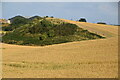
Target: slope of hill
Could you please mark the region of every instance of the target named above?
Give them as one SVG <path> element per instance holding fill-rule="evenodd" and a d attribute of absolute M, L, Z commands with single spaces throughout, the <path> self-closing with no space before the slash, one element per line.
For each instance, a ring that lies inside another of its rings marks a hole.
<path fill-rule="evenodd" d="M 105 38 L 101 36 L 94 33 L 92 33 L 87 30 L 85 30 L 79 27 L 75 24 L 68 23 L 64 23 L 64 21 L 60 20 L 59 19 L 54 21 L 54 18 L 50 20 L 48 20 L 44 18 L 44 19 L 40 17 L 41 18 L 37 17 L 37 18 L 30 21 L 25 19 L 25 18 L 21 17 L 19 19 L 17 15 L 17 18 L 14 19 L 12 23 L 10 28 L 11 28 L 13 29 L 9 29 L 12 31 L 8 33 L 3 36 L 3 42 L 6 43 L 10 44 L 27 45 L 42 45 L 40 46 L 49 45 L 63 43 L 76 41 L 87 40 L 98 39 L 103 38 Z M 26 23 L 21 24 L 21 20 L 26 21 Z"/>
<path fill-rule="evenodd" d="M 31 46 L 23 46 L 17 45 L 3 44 L 3 77 L 6 78 L 53 78 L 118 78 L 118 26 L 114 26 L 97 24 L 80 22 L 73 21 L 62 19 L 61 20 L 78 25 L 84 29 L 86 29 L 94 33 L 97 33 L 106 37 L 105 39 L 97 39 L 93 40 L 79 41 L 67 43 L 60 44 L 47 46 L 41 47 L 35 46 L 37 47 Z"/>
<path fill-rule="evenodd" d="M 82 22 L 72 21 L 70 20 L 60 19 L 66 22 L 72 23 L 77 25 L 82 28 L 90 31 L 100 35 L 103 36 L 108 37 L 117 36 L 118 32 L 118 26 L 107 25 L 101 24 L 96 24 L 92 23 Z"/>

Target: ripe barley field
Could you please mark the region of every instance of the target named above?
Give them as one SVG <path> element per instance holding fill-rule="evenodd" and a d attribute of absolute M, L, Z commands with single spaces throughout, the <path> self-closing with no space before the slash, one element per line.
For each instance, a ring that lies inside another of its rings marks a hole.
<path fill-rule="evenodd" d="M 105 39 L 88 40 L 66 43 L 51 45 L 42 47 L 40 46 L 22 46 L 18 45 L 4 44 L 2 42 L 2 49 L 1 47 L 2 53 L 2 57 L 3 61 L 2 66 L 2 72 L 3 70 L 2 77 L 5 78 L 117 78 L 118 76 L 118 26 L 103 25 L 90 23 L 79 22 L 62 19 L 61 20 L 75 24 L 82 28 L 106 37 Z"/>

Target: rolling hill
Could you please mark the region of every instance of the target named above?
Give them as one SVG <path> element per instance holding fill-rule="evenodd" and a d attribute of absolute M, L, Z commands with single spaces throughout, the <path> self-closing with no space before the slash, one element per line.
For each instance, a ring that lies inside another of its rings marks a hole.
<path fill-rule="evenodd" d="M 80 41 L 71 42 L 67 43 L 57 44 L 41 47 L 42 46 L 25 46 L 6 44 L 2 44 L 3 48 L 3 73 L 3 77 L 6 78 L 32 78 L 79 78 L 118 78 L 118 26 L 105 25 L 99 24 L 87 23 L 74 21 L 62 19 L 59 20 L 61 21 L 78 25 L 79 27 L 89 31 L 90 32 L 98 34 L 102 36 L 103 36 L 107 37 L 103 39 L 99 39 Z M 54 20 L 55 22 L 55 17 Z"/>
<path fill-rule="evenodd" d="M 54 19 L 41 18 L 41 17 L 39 18 L 35 16 L 35 17 L 30 18 L 30 20 L 23 17 L 17 16 L 18 17 L 13 17 L 12 20 L 12 24 L 9 25 L 11 26 L 6 27 L 4 27 L 4 31 L 5 30 L 11 31 L 10 32 L 4 35 L 2 39 L 3 39 L 3 43 L 13 44 L 22 45 L 31 45 L 36 46 L 34 45 L 42 46 L 56 44 L 64 43 L 69 42 L 77 41 L 88 40 L 104 38 L 104 37 L 101 36 L 95 33 L 90 32 L 87 30 L 82 29 L 84 28 L 79 27 L 75 24 L 69 23 L 70 22 L 65 22 L 59 19 L 56 19 L 52 18 Z M 7 28 L 9 27 L 9 29 Z M 25 23 L 22 23 L 23 22 Z"/>

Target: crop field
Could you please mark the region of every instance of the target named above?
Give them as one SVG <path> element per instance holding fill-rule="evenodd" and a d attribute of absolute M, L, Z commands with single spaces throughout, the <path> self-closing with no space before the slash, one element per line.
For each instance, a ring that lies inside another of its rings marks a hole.
<path fill-rule="evenodd" d="M 71 23 L 76 24 L 80 27 L 84 29 L 86 29 L 90 31 L 106 37 L 107 38 L 102 39 L 88 40 L 72 42 L 67 43 L 57 44 L 46 46 L 25 46 L 6 44 L 2 43 L 2 49 L 1 47 L 2 53 L 2 57 L 3 61 L 2 68 L 3 74 L 2 72 L 2 77 L 5 78 L 117 78 L 118 76 L 118 26 L 105 25 L 99 24 L 88 23 L 72 21 L 63 19 L 60 20 L 62 20 Z"/>

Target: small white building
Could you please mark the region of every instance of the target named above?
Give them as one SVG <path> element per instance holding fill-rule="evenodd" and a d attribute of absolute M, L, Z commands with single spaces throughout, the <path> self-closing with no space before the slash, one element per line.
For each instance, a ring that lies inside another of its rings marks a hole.
<path fill-rule="evenodd" d="M 10 24 L 11 23 L 10 20 L 7 20 L 7 23 Z"/>
<path fill-rule="evenodd" d="M 0 23 L 6 23 L 10 24 L 11 23 L 10 20 L 2 19 L 0 19 Z"/>

